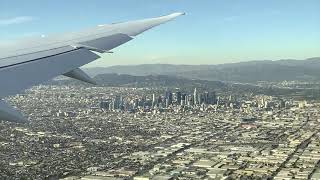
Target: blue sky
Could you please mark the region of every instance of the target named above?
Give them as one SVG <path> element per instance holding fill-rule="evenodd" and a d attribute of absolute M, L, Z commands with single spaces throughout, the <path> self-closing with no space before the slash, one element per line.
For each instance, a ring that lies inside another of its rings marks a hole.
<path fill-rule="evenodd" d="M 186 12 L 187 15 L 143 34 L 132 41 L 115 50 L 113 54 L 104 55 L 102 59 L 88 66 L 105 66 L 123 64 L 163 63 L 182 64 L 215 64 L 255 60 L 302 59 L 320 56 L 320 0 L 268 0 L 263 1 L 251 0 L 111 0 L 56 0 L 52 1 L 34 0 L 27 1 L 9 0 L 0 0 L 0 40 L 5 41 L 13 39 L 60 32 L 74 31 L 94 26 L 101 24 L 145 18 L 168 14 L 174 12 Z"/>

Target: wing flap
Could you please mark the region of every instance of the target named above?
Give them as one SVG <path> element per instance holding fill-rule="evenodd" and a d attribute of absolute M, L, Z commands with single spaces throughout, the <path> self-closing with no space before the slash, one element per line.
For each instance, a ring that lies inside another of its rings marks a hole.
<path fill-rule="evenodd" d="M 72 78 L 88 83 L 95 85 L 97 85 L 97 83 L 88 75 L 82 70 L 79 68 L 77 68 L 73 70 L 62 75 Z"/>
<path fill-rule="evenodd" d="M 2 100 L 0 100 L 0 120 L 11 121 L 9 122 L 25 123 L 26 121 L 26 120 L 21 113 L 16 110 L 12 107 L 8 105 Z"/>

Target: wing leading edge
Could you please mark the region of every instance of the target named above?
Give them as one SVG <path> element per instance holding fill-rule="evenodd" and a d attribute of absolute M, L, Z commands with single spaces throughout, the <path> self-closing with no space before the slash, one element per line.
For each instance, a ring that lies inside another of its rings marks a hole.
<path fill-rule="evenodd" d="M 63 75 L 77 79 L 89 83 L 96 84 L 85 72 L 78 68 L 101 57 L 93 52 L 106 53 L 115 48 L 133 39 L 133 37 L 138 35 L 149 29 L 171 20 L 185 13 L 175 13 L 170 15 L 155 18 L 108 25 L 103 25 L 93 29 L 77 33 L 72 33 L 52 38 L 43 38 L 36 40 L 16 43 L 13 48 L 9 48 L 0 54 L 0 98 L 16 94 L 27 88 L 48 80 L 59 75 Z M 14 122 L 27 122 L 22 114 L 6 104 L 3 100 L 0 100 L 0 120 L 4 120 Z"/>

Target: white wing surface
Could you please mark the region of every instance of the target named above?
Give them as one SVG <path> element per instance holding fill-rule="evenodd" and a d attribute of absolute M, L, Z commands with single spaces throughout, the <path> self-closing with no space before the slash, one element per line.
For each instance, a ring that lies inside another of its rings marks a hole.
<path fill-rule="evenodd" d="M 0 48 L 0 98 L 4 98 L 5 96 L 17 94 L 25 89 L 53 78 L 59 75 L 63 75 L 77 79 L 89 83 L 96 84 L 85 72 L 78 68 L 93 61 L 101 57 L 93 52 L 106 53 L 115 48 L 131 40 L 136 36 L 141 33 L 156 26 L 171 20 L 183 14 L 184 13 L 175 13 L 170 15 L 142 20 L 106 25 L 101 25 L 95 28 L 80 32 L 64 34 L 59 36 L 49 37 L 51 36 L 15 42 Z M 0 100 L 0 120 L 19 122 L 25 122 L 25 119 L 19 112 L 7 105 L 4 101 Z"/>

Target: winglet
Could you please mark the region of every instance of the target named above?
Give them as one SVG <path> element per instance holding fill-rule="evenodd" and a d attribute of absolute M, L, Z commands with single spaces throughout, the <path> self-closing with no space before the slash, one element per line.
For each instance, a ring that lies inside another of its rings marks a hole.
<path fill-rule="evenodd" d="M 79 68 L 77 68 L 67 73 L 63 74 L 64 75 L 68 77 L 72 78 L 85 82 L 95 85 L 97 85 L 97 83 L 89 76 L 82 70 Z"/>
<path fill-rule="evenodd" d="M 170 17 L 175 18 L 179 16 L 186 15 L 186 13 L 182 12 L 175 12 L 177 13 L 173 13 L 169 15 L 166 16 L 172 16 Z"/>
<path fill-rule="evenodd" d="M 11 121 L 9 122 L 23 123 L 27 122 L 27 121 L 20 112 L 17 111 L 12 107 L 8 105 L 2 100 L 0 100 L 0 120 Z"/>

